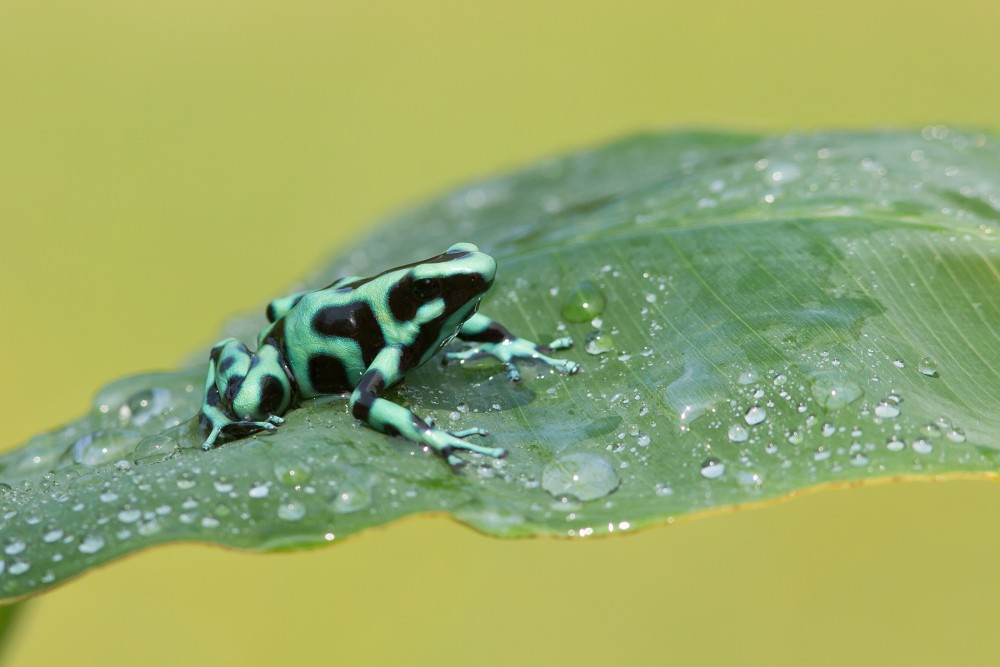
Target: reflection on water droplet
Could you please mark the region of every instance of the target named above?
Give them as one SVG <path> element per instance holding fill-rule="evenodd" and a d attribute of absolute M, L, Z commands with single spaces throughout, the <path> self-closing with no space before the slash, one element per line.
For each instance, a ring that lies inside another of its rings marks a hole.
<path fill-rule="evenodd" d="M 281 519 L 287 521 L 300 521 L 306 514 L 306 508 L 302 503 L 296 500 L 291 500 L 281 503 L 277 510 L 277 516 Z"/>
<path fill-rule="evenodd" d="M 594 500 L 608 495 L 618 488 L 620 480 L 612 465 L 602 457 L 587 453 L 579 452 L 563 455 L 546 465 L 542 474 L 542 488 L 558 499 L 567 496 L 582 501 Z"/>
<path fill-rule="evenodd" d="M 877 417 L 884 419 L 892 419 L 900 415 L 900 409 L 897 403 L 887 400 L 883 400 L 874 408 L 874 412 Z"/>
<path fill-rule="evenodd" d="M 98 535 L 87 535 L 78 546 L 79 551 L 86 554 L 94 554 L 101 550 L 105 544 L 104 538 Z"/>
<path fill-rule="evenodd" d="M 829 459 L 832 453 L 831 450 L 827 449 L 824 447 L 819 447 L 814 451 L 813 458 L 816 461 L 820 461 L 824 460 Z"/>
<path fill-rule="evenodd" d="M 94 466 L 112 463 L 131 454 L 135 446 L 143 437 L 139 432 L 113 429 L 93 432 L 81 437 L 72 444 L 67 452 L 74 462 L 90 466 Z"/>
<path fill-rule="evenodd" d="M 136 447 L 132 456 L 133 460 L 136 465 L 143 465 L 159 463 L 172 457 L 179 449 L 177 442 L 168 436 L 160 435 L 152 435 L 140 441 Z"/>
<path fill-rule="evenodd" d="M 369 489 L 353 488 L 339 490 L 332 500 L 331 506 L 334 512 L 341 513 L 350 513 L 358 511 L 369 506 L 371 502 L 371 497 Z"/>
<path fill-rule="evenodd" d="M 717 458 L 713 457 L 705 460 L 701 465 L 700 474 L 707 479 L 718 479 L 725 473 L 725 466 L 723 462 Z"/>
<path fill-rule="evenodd" d="M 196 484 L 196 480 L 187 472 L 183 472 L 176 481 L 176 484 L 179 489 L 185 490 L 193 488 Z"/>
<path fill-rule="evenodd" d="M 812 388 L 812 394 L 819 404 L 828 410 L 836 410 L 852 403 L 863 395 L 863 390 L 844 373 L 834 372 L 817 373 L 814 377 Z"/>
<path fill-rule="evenodd" d="M 949 440 L 956 443 L 960 443 L 965 442 L 966 438 L 964 430 L 956 427 L 947 431 L 946 436 Z"/>
<path fill-rule="evenodd" d="M 924 439 L 918 439 L 912 442 L 911 448 L 917 453 L 926 455 L 932 453 L 933 447 L 930 442 Z"/>
<path fill-rule="evenodd" d="M 938 377 L 938 365 L 936 361 L 929 357 L 923 357 L 918 364 L 918 371 L 922 374 L 929 377 Z"/>
<path fill-rule="evenodd" d="M 612 351 L 614 348 L 614 341 L 611 335 L 595 330 L 588 334 L 585 341 L 585 351 L 592 355 L 598 355 Z"/>
<path fill-rule="evenodd" d="M 743 426 L 739 424 L 733 424 L 728 431 L 728 437 L 731 442 L 744 442 L 748 440 L 749 434 L 748 430 Z"/>
<path fill-rule="evenodd" d="M 754 425 L 761 423 L 767 418 L 767 411 L 763 408 L 758 406 L 750 407 L 745 414 L 744 418 L 747 424 Z"/>
<path fill-rule="evenodd" d="M 591 281 L 585 280 L 579 283 L 573 291 L 569 293 L 562 307 L 562 315 L 567 321 L 575 323 L 588 321 L 602 314 L 606 305 L 606 299 L 601 289 Z"/>
<path fill-rule="evenodd" d="M 778 374 L 774 376 L 772 383 L 775 386 L 783 386 L 787 381 L 787 377 L 783 374 Z"/>
<path fill-rule="evenodd" d="M 821 433 L 823 437 L 830 437 L 834 435 L 836 431 L 836 427 L 831 423 L 827 422 L 822 425 L 821 429 Z"/>

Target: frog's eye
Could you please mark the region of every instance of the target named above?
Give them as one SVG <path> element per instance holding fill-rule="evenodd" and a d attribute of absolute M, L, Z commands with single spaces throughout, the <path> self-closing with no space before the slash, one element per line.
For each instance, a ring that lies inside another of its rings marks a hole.
<path fill-rule="evenodd" d="M 413 284 L 413 292 L 415 297 L 422 301 L 426 301 L 435 298 L 441 294 L 441 284 L 439 279 L 429 278 L 415 281 Z"/>

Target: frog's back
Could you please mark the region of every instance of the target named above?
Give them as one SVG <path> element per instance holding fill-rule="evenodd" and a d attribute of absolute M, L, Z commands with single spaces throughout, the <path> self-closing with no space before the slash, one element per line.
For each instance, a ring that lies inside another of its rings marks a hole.
<path fill-rule="evenodd" d="M 350 391 L 357 385 L 362 375 L 385 344 L 382 329 L 371 306 L 357 294 L 357 290 L 349 288 L 325 289 L 304 295 L 294 308 L 284 316 L 284 353 L 303 398 Z"/>

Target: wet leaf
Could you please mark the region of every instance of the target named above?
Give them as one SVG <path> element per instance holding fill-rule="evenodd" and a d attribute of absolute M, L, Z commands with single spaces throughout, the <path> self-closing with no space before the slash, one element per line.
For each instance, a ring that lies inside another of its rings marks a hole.
<path fill-rule="evenodd" d="M 364 275 L 438 253 L 457 240 L 474 242 L 497 258 L 501 272 L 482 309 L 526 337 L 544 341 L 570 335 L 577 347 L 563 354 L 583 364 L 584 372 L 570 377 L 527 366 L 523 383 L 511 385 L 498 365 L 424 366 L 389 396 L 450 428 L 486 427 L 510 455 L 501 461 L 472 458 L 461 473 L 407 441 L 381 435 L 353 420 L 341 398 L 313 401 L 292 412 L 276 436 L 255 435 L 204 453 L 192 417 L 198 409 L 204 366 L 123 380 L 101 391 L 90 414 L 1 457 L 0 594 L 11 599 L 40 590 L 123 554 L 161 542 L 195 539 L 258 551 L 336 542 L 363 529 L 419 512 L 445 512 L 490 535 L 588 535 L 626 531 L 703 511 L 774 499 L 810 487 L 892 478 L 996 475 L 1000 445 L 1000 248 L 994 231 L 1000 216 L 1000 149 L 994 138 L 933 127 L 921 133 L 867 133 L 772 137 L 677 133 L 642 136 L 543 163 L 512 175 L 475 184 L 401 215 L 362 245 L 341 255 L 309 281 L 317 287 L 342 274 Z M 235 319 L 226 334 L 252 340 L 265 319 L 258 315 Z"/>

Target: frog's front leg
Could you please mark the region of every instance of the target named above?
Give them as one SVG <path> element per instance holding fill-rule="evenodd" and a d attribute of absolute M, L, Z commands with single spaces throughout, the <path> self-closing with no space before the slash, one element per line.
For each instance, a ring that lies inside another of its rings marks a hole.
<path fill-rule="evenodd" d="M 446 353 L 445 362 L 462 362 L 487 356 L 491 356 L 504 363 L 509 381 L 518 382 L 522 378 L 513 360 L 520 359 L 528 359 L 538 361 L 572 375 L 581 369 L 578 363 L 568 360 L 547 356 L 546 352 L 572 347 L 572 340 L 567 337 L 557 339 L 546 345 L 540 345 L 511 333 L 507 328 L 487 316 L 476 313 L 464 323 L 457 335 L 462 340 L 478 343 L 473 347 L 457 352 Z"/>
<path fill-rule="evenodd" d="M 280 353 L 273 345 L 265 344 L 254 354 L 239 340 L 231 338 L 217 343 L 211 351 L 201 414 L 201 426 L 208 434 L 201 448 L 208 451 L 225 429 L 275 431 L 284 421 L 280 416 L 291 406 L 293 389 L 280 363 Z"/>
<path fill-rule="evenodd" d="M 392 435 L 400 435 L 409 440 L 426 446 L 445 457 L 450 465 L 460 465 L 463 461 L 453 453 L 457 450 L 465 450 L 500 459 L 506 454 L 505 449 L 479 446 L 461 439 L 473 435 L 487 436 L 486 430 L 475 428 L 453 433 L 437 428 L 402 406 L 380 397 L 383 390 L 401 380 L 404 372 L 400 367 L 402 355 L 398 348 L 386 347 L 380 351 L 364 374 L 351 395 L 350 406 L 353 416 L 379 431 Z"/>

